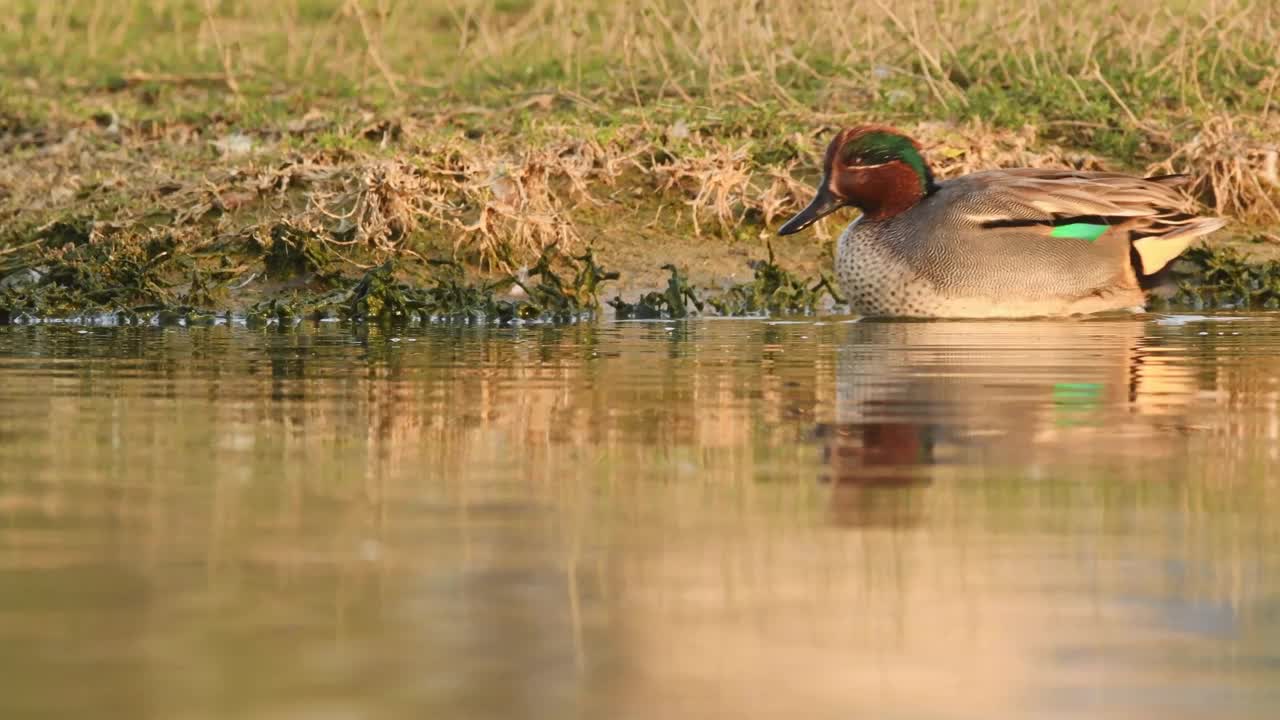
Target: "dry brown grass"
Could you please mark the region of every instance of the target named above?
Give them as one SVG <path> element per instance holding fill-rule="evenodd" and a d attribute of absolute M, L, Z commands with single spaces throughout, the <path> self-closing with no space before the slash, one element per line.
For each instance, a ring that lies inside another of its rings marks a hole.
<path fill-rule="evenodd" d="M 1270 224 L 1280 223 L 1280 178 L 1277 167 L 1280 150 L 1280 121 L 1273 121 L 1266 127 L 1252 127 L 1227 115 L 1219 115 L 1210 119 L 1190 141 L 1180 147 L 1165 161 L 1154 165 L 1150 170 L 1154 172 L 1183 172 L 1195 179 L 1191 191 L 1220 214 Z"/>
<path fill-rule="evenodd" d="M 104 194 L 121 196 L 118 207 L 98 215 L 141 230 L 163 214 L 165 229 L 184 235 L 237 233 L 245 227 L 283 222 L 308 231 L 355 264 L 368 264 L 386 256 L 451 244 L 459 257 L 472 257 L 491 267 L 509 269 L 552 244 L 572 252 L 597 236 L 600 219 L 651 207 L 645 219 L 696 236 L 768 235 L 778 222 L 808 201 L 826 133 L 807 139 L 804 155 L 777 165 L 752 161 L 752 142 L 707 138 L 690 139 L 675 154 L 654 139 L 629 134 L 609 143 L 578 139 L 579 127 L 547 131 L 538 145 L 516 150 L 456 136 L 419 142 L 411 138 L 395 158 L 375 152 L 307 153 L 225 160 L 191 169 L 187 154 L 196 141 L 174 144 L 139 141 L 116 153 L 119 162 L 104 163 L 100 136 L 85 131 L 70 134 L 20 165 L 0 162 L 0 183 L 8 196 L 0 199 L 11 219 L 59 217 Z M 929 122 L 907 127 L 922 143 L 940 178 L 992 167 L 1108 167 L 1104 158 L 1044 141 L 1035 128 L 999 129 L 976 121 L 961 125 Z M 1218 212 L 1236 216 L 1275 217 L 1268 172 L 1274 172 L 1274 150 L 1265 145 L 1238 145 L 1229 123 L 1211 125 L 1202 138 L 1153 171 L 1191 171 Z M 829 237 L 829 229 L 819 226 L 819 237 Z"/>
<path fill-rule="evenodd" d="M 16 12 L 0 13 L 0 50 L 14 68 L 0 112 L 0 148 L 20 154 L 0 163 L 0 221 L 31 226 L 86 208 L 114 222 L 146 226 L 157 213 L 168 214 L 171 233 L 230 233 L 279 221 L 310 230 L 346 257 L 380 256 L 442 245 L 495 267 L 511 267 L 553 243 L 568 250 L 601 239 L 602 220 L 634 215 L 675 235 L 763 236 L 808 199 L 820 151 L 835 126 L 868 119 L 892 122 L 918 135 L 941 177 L 997 166 L 1052 166 L 1189 172 L 1199 193 L 1216 211 L 1252 223 L 1280 222 L 1275 117 L 1280 4 L 1240 0 L 1108 0 L 918 0 L 773 4 L 742 0 L 423 2 L 415 0 L 150 0 L 146 3 L 16 0 Z M 208 150 L 210 142 L 242 129 L 260 146 L 247 157 L 227 158 Z M 108 124 L 84 119 L 103 112 Z"/>

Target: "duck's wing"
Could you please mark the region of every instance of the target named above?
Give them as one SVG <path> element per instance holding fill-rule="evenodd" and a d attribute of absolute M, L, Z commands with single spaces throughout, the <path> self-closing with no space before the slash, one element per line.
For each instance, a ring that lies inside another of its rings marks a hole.
<path fill-rule="evenodd" d="M 1013 228 L 1042 237 L 1076 240 L 1110 246 L 1117 252 L 1135 249 L 1142 265 L 1136 269 L 1145 276 L 1157 272 L 1182 252 L 1194 238 L 1211 233 L 1226 224 L 1224 219 L 1198 216 L 1193 202 L 1176 189 L 1187 183 L 1187 176 L 1173 175 L 1143 178 L 1115 173 L 1046 169 L 1011 169 L 975 173 L 958 179 L 952 210 L 963 215 L 962 222 L 990 229 Z"/>

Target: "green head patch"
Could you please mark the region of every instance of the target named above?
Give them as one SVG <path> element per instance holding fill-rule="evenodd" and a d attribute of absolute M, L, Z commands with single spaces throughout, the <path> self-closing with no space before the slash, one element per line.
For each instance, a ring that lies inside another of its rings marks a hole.
<path fill-rule="evenodd" d="M 880 165 L 895 161 L 902 161 L 914 170 L 921 180 L 923 189 L 927 193 L 934 189 L 934 181 L 931 171 L 913 142 L 908 138 L 898 134 L 882 131 L 874 131 L 849 139 L 841 150 L 840 157 L 844 164 L 852 167 Z"/>

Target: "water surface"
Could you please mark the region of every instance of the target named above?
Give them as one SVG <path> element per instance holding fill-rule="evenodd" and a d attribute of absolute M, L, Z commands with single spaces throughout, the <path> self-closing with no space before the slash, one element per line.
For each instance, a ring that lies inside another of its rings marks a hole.
<path fill-rule="evenodd" d="M 323 326 L 281 330 L 0 326 L 0 718 L 852 718 L 1272 718 L 1280 707 L 1280 316 L 962 323 L 721 320 L 386 331 Z"/>

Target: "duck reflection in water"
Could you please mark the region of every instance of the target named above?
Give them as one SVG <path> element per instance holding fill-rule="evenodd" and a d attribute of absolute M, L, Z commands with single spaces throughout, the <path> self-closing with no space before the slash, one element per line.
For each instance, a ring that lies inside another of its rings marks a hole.
<path fill-rule="evenodd" d="M 866 487 L 928 485 L 929 479 L 922 467 L 934 464 L 934 437 L 939 428 L 935 425 L 904 422 L 866 423 L 827 423 L 816 426 L 814 437 L 821 445 L 824 471 L 819 480 L 839 485 L 857 485 Z"/>
<path fill-rule="evenodd" d="M 926 468 L 934 463 L 934 425 L 901 422 L 869 423 L 831 423 L 817 425 L 814 438 L 821 444 L 823 472 L 818 481 L 833 485 L 831 500 L 832 520 L 836 525 L 861 527 L 884 526 L 914 526 L 921 518 L 921 506 L 915 493 L 903 493 L 902 489 L 926 486 L 932 481 Z"/>
<path fill-rule="evenodd" d="M 868 322 L 851 324 L 837 351 L 834 421 L 817 425 L 812 433 L 824 463 L 820 481 L 831 484 L 833 521 L 839 525 L 874 526 L 913 524 L 921 519 L 930 486 L 942 481 L 983 480 L 993 468 L 1020 468 L 1020 482 L 1052 477 L 1064 464 L 1099 463 L 1139 464 L 1147 451 L 1160 453 L 1160 445 L 1138 441 L 1159 432 L 1160 426 L 1180 422 L 1183 408 L 1172 399 L 1190 397 L 1195 380 L 1162 363 L 1163 339 L 1145 334 L 1143 321 L 1125 319 L 1109 321 L 905 323 Z"/>

